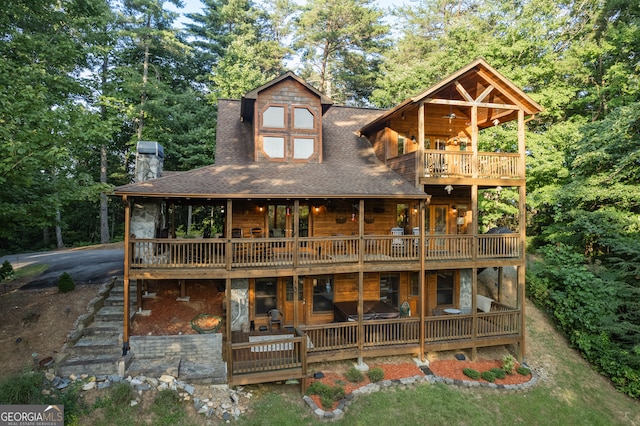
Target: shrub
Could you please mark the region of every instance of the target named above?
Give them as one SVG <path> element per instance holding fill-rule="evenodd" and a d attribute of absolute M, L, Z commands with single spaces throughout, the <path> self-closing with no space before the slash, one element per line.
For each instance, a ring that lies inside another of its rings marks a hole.
<path fill-rule="evenodd" d="M 516 360 L 511 354 L 504 356 L 502 360 L 502 369 L 508 374 L 514 374 L 515 370 L 516 362 Z"/>
<path fill-rule="evenodd" d="M 65 272 L 58 279 L 58 287 L 60 292 L 65 293 L 69 292 L 75 289 L 75 284 L 72 278 L 69 274 Z"/>
<path fill-rule="evenodd" d="M 492 368 L 490 371 L 494 373 L 495 377 L 498 379 L 503 379 L 506 377 L 506 373 L 503 369 L 499 368 Z"/>
<path fill-rule="evenodd" d="M 347 371 L 345 375 L 346 379 L 353 383 L 357 383 L 363 381 L 364 379 L 364 374 L 354 366 L 351 366 Z"/>
<path fill-rule="evenodd" d="M 384 379 L 384 371 L 383 369 L 379 367 L 374 367 L 376 368 L 371 369 L 368 373 L 369 380 L 373 383 L 381 381 Z"/>
<path fill-rule="evenodd" d="M 485 371 L 481 373 L 481 377 L 488 382 L 494 382 L 496 378 L 496 376 L 493 371 L 489 370 L 490 371 Z"/>
<path fill-rule="evenodd" d="M 11 264 L 8 260 L 7 261 L 6 259 L 0 268 L 0 279 L 4 280 L 5 279 L 9 279 L 13 276 L 14 272 L 14 270 Z"/>
<path fill-rule="evenodd" d="M 116 384 L 111 388 L 110 393 L 110 398 L 113 403 L 119 405 L 129 405 L 131 400 L 136 399 L 136 394 L 129 382 L 123 381 Z"/>
<path fill-rule="evenodd" d="M 529 375 L 531 372 L 529 368 L 523 366 L 519 366 L 516 371 L 517 371 L 518 374 L 525 376 Z"/>
<path fill-rule="evenodd" d="M 43 381 L 43 374 L 29 371 L 16 376 L 3 380 L 0 384 L 0 404 L 13 405 L 22 405 L 39 403 L 38 399 L 41 393 L 41 388 Z"/>
<path fill-rule="evenodd" d="M 475 380 L 479 379 L 481 377 L 480 373 L 476 370 L 469 368 L 464 368 L 463 370 L 463 374 L 472 379 Z"/>
<path fill-rule="evenodd" d="M 325 384 L 321 382 L 313 382 L 307 390 L 307 395 L 319 395 L 323 408 L 332 408 L 334 402 L 339 400 L 343 398 L 345 394 L 344 388 L 340 386 L 330 386 Z"/>

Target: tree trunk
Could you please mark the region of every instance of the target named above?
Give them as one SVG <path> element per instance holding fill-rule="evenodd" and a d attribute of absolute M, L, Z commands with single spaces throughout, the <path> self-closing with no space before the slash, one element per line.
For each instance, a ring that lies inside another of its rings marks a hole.
<path fill-rule="evenodd" d="M 57 248 L 64 248 L 64 244 L 62 238 L 62 234 L 60 225 L 61 219 L 61 213 L 59 208 L 57 209 L 56 210 L 56 223 L 55 230 L 56 234 Z"/>
<path fill-rule="evenodd" d="M 100 193 L 100 240 L 102 244 L 109 243 L 110 239 L 109 233 L 108 212 L 108 199 L 106 193 Z M 107 149 L 105 144 L 102 144 L 100 148 L 100 183 L 107 184 Z M 108 56 L 106 53 L 103 59 L 101 80 L 103 89 L 105 87 L 107 79 L 108 63 Z M 101 107 L 102 120 L 106 120 L 106 106 L 103 104 Z"/>

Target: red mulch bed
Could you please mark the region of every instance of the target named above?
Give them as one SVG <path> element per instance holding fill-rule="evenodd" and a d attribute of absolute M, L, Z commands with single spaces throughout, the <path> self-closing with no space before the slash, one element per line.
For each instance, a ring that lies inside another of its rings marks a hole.
<path fill-rule="evenodd" d="M 437 376 L 463 380 L 473 380 L 461 373 L 464 368 L 471 368 L 481 373 L 494 368 L 501 368 L 502 362 L 498 360 L 482 360 L 474 362 L 470 361 L 448 360 L 435 360 L 430 362 L 429 368 Z M 384 371 L 384 380 L 394 380 L 411 377 L 418 375 L 424 375 L 423 371 L 413 362 L 405 362 L 401 363 L 370 364 L 369 368 L 381 367 Z M 355 383 L 349 382 L 345 377 L 344 372 L 323 371 L 324 377 L 320 379 L 310 379 L 309 385 L 314 382 L 319 381 L 329 386 L 343 386 L 346 395 L 359 388 L 368 385 L 370 381 L 366 373 L 363 382 Z M 517 374 L 508 375 L 503 379 L 496 379 L 495 384 L 509 385 L 525 383 L 531 379 L 531 374 L 525 376 Z M 318 395 L 308 395 L 318 407 L 325 409 L 322 405 Z M 332 409 L 337 407 L 338 403 L 336 401 Z M 479 382 L 487 382 L 482 379 L 478 379 Z"/>
<path fill-rule="evenodd" d="M 430 370 L 437 376 L 463 380 L 472 380 L 461 372 L 465 368 L 471 368 L 481 373 L 492 369 L 493 368 L 502 368 L 502 361 L 498 360 L 481 360 L 474 362 L 470 361 L 448 360 L 436 360 L 430 362 Z M 531 379 L 531 374 L 524 376 L 517 373 L 508 375 L 503 379 L 496 379 L 494 383 L 500 385 L 510 385 L 521 384 L 527 382 Z M 479 378 L 479 382 L 487 382 Z"/>

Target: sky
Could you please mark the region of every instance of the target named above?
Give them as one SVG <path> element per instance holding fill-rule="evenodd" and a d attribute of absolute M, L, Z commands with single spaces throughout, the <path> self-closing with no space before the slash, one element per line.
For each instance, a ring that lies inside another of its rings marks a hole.
<path fill-rule="evenodd" d="M 166 5 L 167 9 L 171 10 L 175 10 L 184 13 L 182 14 L 191 13 L 201 13 L 203 5 L 200 0 L 183 0 L 184 8 L 180 9 L 176 9 L 172 4 L 167 2 Z M 376 0 L 375 2 L 381 9 L 386 9 L 392 6 L 399 6 L 403 4 L 408 3 L 409 0 Z M 302 2 L 302 0 L 295 0 L 298 2 Z"/>

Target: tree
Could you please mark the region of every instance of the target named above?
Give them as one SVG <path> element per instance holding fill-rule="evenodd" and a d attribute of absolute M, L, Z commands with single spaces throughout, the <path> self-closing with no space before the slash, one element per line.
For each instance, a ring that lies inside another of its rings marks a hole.
<path fill-rule="evenodd" d="M 380 63 L 381 54 L 387 46 L 386 37 L 389 28 L 382 23 L 382 12 L 368 0 L 310 0 L 306 5 L 296 23 L 294 48 L 299 52 L 302 65 L 302 76 L 317 87 L 320 91 L 340 103 L 350 102 L 359 105 L 367 103 Z"/>
<path fill-rule="evenodd" d="M 64 205 L 64 201 L 74 197 L 75 185 L 62 184 L 77 179 L 76 174 L 64 175 L 58 173 L 69 160 L 68 153 L 70 148 L 79 141 L 77 136 L 81 130 L 69 125 L 76 115 L 76 100 L 87 92 L 77 77 L 86 64 L 86 46 L 91 34 L 91 21 L 99 20 L 108 8 L 105 2 L 35 0 L 12 2 L 4 6 L 0 26 L 3 42 L 0 46 L 0 106 L 0 139 L 3 155 L 0 159 L 0 220 L 3 224 L 0 230 L 0 242 L 5 249 L 21 245 L 25 241 L 41 240 L 41 229 L 57 224 L 56 214 Z"/>

